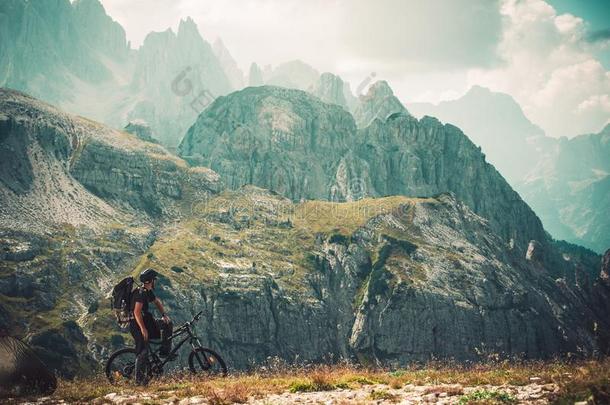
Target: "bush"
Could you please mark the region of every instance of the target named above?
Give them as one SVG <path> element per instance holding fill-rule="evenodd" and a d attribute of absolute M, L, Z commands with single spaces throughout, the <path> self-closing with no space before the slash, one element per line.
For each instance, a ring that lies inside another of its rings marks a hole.
<path fill-rule="evenodd" d="M 514 397 L 507 393 L 499 391 L 478 390 L 466 395 L 462 396 L 459 401 L 459 404 L 466 404 L 470 402 L 485 401 L 490 401 L 502 403 L 514 403 L 517 401 Z"/>

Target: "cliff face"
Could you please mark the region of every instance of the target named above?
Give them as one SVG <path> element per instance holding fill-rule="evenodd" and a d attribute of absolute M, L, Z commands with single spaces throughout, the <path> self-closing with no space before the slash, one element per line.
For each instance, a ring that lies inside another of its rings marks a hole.
<path fill-rule="evenodd" d="M 584 249 L 545 241 L 528 243 L 528 253 L 510 246 L 496 227 L 517 227 L 526 240 L 537 230 L 515 220 L 507 226 L 475 214 L 469 205 L 484 209 L 488 194 L 462 191 L 466 204 L 456 199 L 457 192 L 424 198 L 405 197 L 365 198 L 362 192 L 389 186 L 371 175 L 361 188 L 349 188 L 353 202 L 305 201 L 296 203 L 274 192 L 250 186 L 221 191 L 219 176 L 234 182 L 245 168 L 253 167 L 253 179 L 269 165 L 291 170 L 302 179 L 281 191 L 296 197 L 329 192 L 326 186 L 359 171 L 368 174 L 380 169 L 364 158 L 361 150 L 388 146 L 403 158 L 432 159 L 446 165 L 436 148 L 472 163 L 468 166 L 485 187 L 496 184 L 496 197 L 503 205 L 500 180 L 495 180 L 471 143 L 454 128 L 400 114 L 357 133 L 351 116 L 339 106 L 329 106 L 304 92 L 275 88 L 249 88 L 238 94 L 246 103 L 224 104 L 231 96 L 219 100 L 209 109 L 225 118 L 205 124 L 212 135 L 221 130 L 228 138 L 218 149 L 200 159 L 226 156 L 219 168 L 234 168 L 220 176 L 205 167 L 191 168 L 159 146 L 81 118 L 71 116 L 18 92 L 0 91 L 0 147 L 2 176 L 0 186 L 0 327 L 28 340 L 51 367 L 68 377 L 95 369 L 112 350 L 131 344 L 131 337 L 117 330 L 107 304 L 107 294 L 119 279 L 152 266 L 163 274 L 156 291 L 177 324 L 202 309 L 206 316 L 198 326 L 204 343 L 221 352 L 233 369 L 242 369 L 276 356 L 289 361 L 317 361 L 329 356 L 357 359 L 365 364 L 376 363 L 402 365 L 435 357 L 474 361 L 489 352 L 537 358 L 566 353 L 590 353 L 607 350 L 604 344 L 610 328 L 604 304 L 607 300 L 607 266 L 600 271 L 601 258 Z M 422 165 L 421 190 L 470 184 L 455 183 Z M 316 179 L 333 179 L 319 190 L 307 183 Z M 467 172 L 458 164 L 445 168 L 468 179 Z M 233 125 L 233 131 L 224 131 L 222 125 Z M 246 157 L 247 166 L 234 156 Z M 355 138 L 358 148 L 348 148 Z M 387 159 L 372 152 L 373 159 Z"/>
<path fill-rule="evenodd" d="M 209 43 L 202 38 L 193 19 L 181 20 L 177 33 L 169 29 L 163 32 L 153 32 L 146 37 L 142 46 L 137 52 L 134 71 L 130 87 L 138 96 L 126 114 L 128 120 L 143 119 L 153 127 L 158 138 L 165 145 L 175 146 L 200 112 L 216 97 L 230 92 L 232 87 Z"/>
<path fill-rule="evenodd" d="M 447 191 L 453 192 L 477 213 L 488 219 L 507 244 L 511 243 L 524 253 L 530 240 L 547 240 L 540 221 L 493 167 L 486 162 L 479 149 L 456 127 L 442 124 L 433 118 L 416 119 L 403 112 L 392 114 L 386 119 L 374 119 L 370 126 L 358 131 L 350 114 L 334 105 L 328 105 L 303 92 L 271 87 L 248 88 L 218 100 L 202 114 L 188 132 L 180 147 L 180 154 L 192 161 L 215 170 L 231 188 L 252 184 L 276 191 L 295 201 L 303 199 L 319 199 L 336 201 L 355 200 L 366 196 L 407 195 L 428 196 Z M 390 94 L 382 90 L 379 99 L 368 101 L 372 105 L 384 105 Z M 370 92 L 371 98 L 384 85 L 377 85 L 378 89 Z"/>
<path fill-rule="evenodd" d="M 312 93 L 326 103 L 339 105 L 348 110 L 348 106 L 344 92 L 345 92 L 345 84 L 340 77 L 327 72 L 324 72 L 318 79 L 313 88 Z"/>
<path fill-rule="evenodd" d="M 528 358 L 548 357 L 555 353 L 576 351 L 579 344 L 589 352 L 599 348 L 591 321 L 605 322 L 589 309 L 579 286 L 552 278 L 538 264 L 508 251 L 486 222 L 450 195 L 419 199 L 391 197 L 347 203 L 307 202 L 296 204 L 263 190 L 247 186 L 235 192 L 224 193 L 197 207 L 189 222 L 160 237 L 150 248 L 153 258 L 142 264 L 167 268 L 170 263 L 184 271 L 177 274 L 166 272 L 173 292 L 163 297 L 172 303 L 185 303 L 191 313 L 203 308 L 207 316 L 202 325 L 205 342 L 218 349 L 238 368 L 265 361 L 268 356 L 277 356 L 287 360 L 318 361 L 327 356 L 358 359 L 367 365 L 376 363 L 400 365 L 432 358 L 479 359 L 478 352 L 522 355 Z M 187 240 L 189 252 L 176 259 L 169 255 Z"/>
<path fill-rule="evenodd" d="M 103 81 L 111 77 L 112 73 L 104 63 L 100 63 L 100 58 L 116 61 L 124 59 L 128 50 L 123 29 L 108 17 L 97 0 L 81 0 L 72 4 L 67 0 L 56 0 L 48 2 L 9 0 L 0 4 L 0 19 L 3 23 L 2 50 L 0 57 L 0 85 L 20 89 L 51 102 L 70 100 L 74 95 L 72 91 L 78 80 L 89 81 Z"/>
<path fill-rule="evenodd" d="M 273 190 L 296 200 L 316 198 L 329 199 L 330 189 L 340 158 L 347 152 L 355 131 L 355 126 L 350 114 L 338 106 L 325 104 L 310 94 L 297 90 L 266 86 L 246 89 L 232 94 L 212 104 L 198 119 L 194 126 L 190 128 L 180 147 L 180 153 L 189 160 L 217 171 L 229 187 L 236 188 L 246 184 L 253 184 Z"/>
<path fill-rule="evenodd" d="M 119 221 L 145 212 L 154 216 L 169 210 L 184 194 L 186 189 L 199 188 L 202 192 L 218 189 L 217 175 L 206 169 L 191 169 L 181 160 L 171 155 L 159 145 L 141 141 L 134 135 L 117 131 L 85 119 L 71 116 L 19 92 L 0 89 L 1 164 L 0 194 L 3 202 L 1 209 L 3 225 L 13 229 L 39 229 L 61 223 L 95 228 L 104 223 L 114 220 Z"/>

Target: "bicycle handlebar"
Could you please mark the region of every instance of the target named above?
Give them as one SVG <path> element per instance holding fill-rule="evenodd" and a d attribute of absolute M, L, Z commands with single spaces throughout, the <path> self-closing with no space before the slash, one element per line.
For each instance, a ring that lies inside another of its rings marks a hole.
<path fill-rule="evenodd" d="M 192 319 L 193 320 L 189 321 L 186 322 L 175 331 L 178 331 L 183 330 L 183 328 L 188 327 L 189 327 L 195 322 L 199 320 L 203 313 L 203 311 L 201 311 L 195 315 Z"/>

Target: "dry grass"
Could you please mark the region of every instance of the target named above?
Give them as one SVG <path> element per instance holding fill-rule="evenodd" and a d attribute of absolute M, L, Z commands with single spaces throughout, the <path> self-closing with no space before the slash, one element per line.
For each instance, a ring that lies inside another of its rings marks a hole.
<path fill-rule="evenodd" d="M 586 399 L 595 394 L 599 399 L 610 393 L 610 358 L 599 361 L 563 362 L 530 362 L 481 364 L 468 366 L 432 364 L 418 367 L 414 366 L 399 370 L 370 369 L 349 365 L 300 367 L 296 368 L 282 367 L 272 371 L 268 369 L 257 372 L 231 375 L 225 378 L 206 379 L 189 375 L 176 375 L 153 381 L 147 388 L 143 389 L 128 385 L 112 386 L 101 378 L 89 380 L 61 381 L 54 397 L 71 402 L 86 402 L 113 392 L 128 394 L 146 391 L 158 395 L 160 400 L 174 396 L 180 398 L 202 395 L 214 404 L 243 403 L 250 397 L 259 398 L 269 394 L 277 394 L 285 392 L 322 391 L 338 389 L 355 389 L 364 385 L 383 384 L 393 388 L 400 388 L 407 384 L 435 386 L 428 388 L 427 393 L 445 392 L 450 395 L 461 395 L 463 386 L 500 385 L 527 385 L 532 377 L 540 378 L 539 384 L 554 383 L 559 385 L 560 391 L 554 400 L 561 404 Z"/>

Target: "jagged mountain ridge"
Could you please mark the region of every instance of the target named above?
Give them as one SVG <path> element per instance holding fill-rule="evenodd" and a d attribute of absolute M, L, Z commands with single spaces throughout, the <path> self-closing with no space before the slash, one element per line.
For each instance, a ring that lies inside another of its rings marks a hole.
<path fill-rule="evenodd" d="M 378 81 L 369 86 L 366 95 L 360 95 L 353 113 L 356 123 L 359 128 L 364 128 L 370 125 L 376 118 L 384 120 L 393 114 L 398 113 L 409 115 L 407 110 L 394 94 L 392 90 L 386 81 Z"/>
<path fill-rule="evenodd" d="M 232 86 L 210 44 L 201 37 L 195 24 L 190 18 L 182 20 L 177 33 L 170 30 L 149 33 L 140 49 L 132 50 L 127 42 L 123 28 L 106 14 L 99 0 L 79 0 L 72 3 L 68 0 L 38 1 L 8 0 L 0 5 L 0 20 L 6 22 L 2 26 L 0 61 L 0 87 L 10 87 L 27 93 L 78 114 L 103 122 L 116 128 L 122 128 L 130 121 L 138 119 L 145 120 L 151 127 L 153 136 L 167 146 L 176 146 L 186 130 L 200 112 L 213 98 L 231 92 Z M 202 91 L 210 92 L 211 96 L 201 96 Z"/>
<path fill-rule="evenodd" d="M 218 177 L 207 168 L 189 168 L 160 146 L 59 111 L 18 92 L 3 90 L 0 94 L 3 162 L 2 191 L 28 177 L 14 168 L 44 153 L 44 161 L 87 189 L 70 197 L 77 203 L 91 197 L 132 216 L 100 219 L 96 230 L 88 221 L 67 227 L 60 222 L 40 233 L 13 228 L 9 220 L 15 214 L 0 211 L 0 256 L 0 322 L 31 343 L 54 369 L 67 376 L 93 370 L 110 350 L 124 345 L 130 338 L 116 331 L 105 297 L 116 280 L 151 265 L 163 273 L 157 292 L 178 324 L 202 308 L 207 316 L 200 326 L 204 342 L 222 352 L 233 369 L 242 369 L 276 355 L 288 361 L 318 361 L 328 355 L 358 359 L 365 364 L 377 362 L 399 365 L 432 357 L 477 360 L 479 347 L 494 347 L 498 353 L 536 358 L 581 350 L 588 353 L 604 349 L 608 328 L 607 314 L 598 312 L 592 302 L 604 302 L 608 288 L 598 279 L 600 257 L 578 248 L 536 244 L 527 260 L 522 251 L 509 249 L 487 220 L 480 218 L 450 193 L 430 198 L 389 197 L 342 203 L 318 201 L 292 202 L 276 193 L 248 186 L 235 191 L 219 191 Z M 284 89 L 272 89 L 277 98 L 286 92 L 313 100 L 296 111 L 311 118 L 330 108 L 307 93 Z M 2 195 L 2 207 L 14 205 L 18 194 L 38 191 L 24 186 Z M 355 129 L 351 116 L 338 105 L 329 107 Z M 50 176 L 33 164 L 30 176 Z M 559 267 L 550 260 L 556 253 L 565 255 Z M 392 117 L 416 126 L 414 117 Z M 73 187 L 60 188 L 53 192 L 69 195 Z M 260 88 L 243 90 L 255 98 Z M 40 218 L 25 216 L 24 221 L 35 222 Z M 297 138 L 288 143 L 298 147 Z M 41 145 L 41 153 L 31 145 Z"/>
<path fill-rule="evenodd" d="M 542 241 L 547 239 L 536 215 L 520 198 L 459 129 L 450 125 L 444 125 L 432 118 L 417 120 L 403 111 L 391 115 L 386 119 L 374 118 L 370 126 L 359 130 L 350 114 L 337 106 L 326 104 L 305 92 L 267 86 L 245 89 L 217 100 L 201 115 L 185 136 L 179 150 L 181 155 L 193 162 L 209 167 L 218 172 L 228 186 L 234 189 L 248 183 L 271 189 L 296 201 L 303 199 L 320 199 L 336 201 L 351 200 L 366 196 L 405 195 L 433 195 L 440 192 L 452 191 L 475 211 L 491 221 L 495 230 L 505 238 L 507 245 L 512 238 L 518 249 L 525 250 L 531 239 Z M 387 99 L 388 93 L 381 92 L 380 103 Z M 381 104 L 371 99 L 370 104 Z"/>

